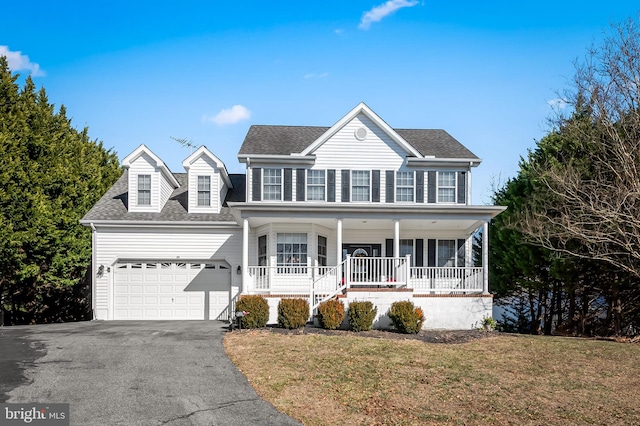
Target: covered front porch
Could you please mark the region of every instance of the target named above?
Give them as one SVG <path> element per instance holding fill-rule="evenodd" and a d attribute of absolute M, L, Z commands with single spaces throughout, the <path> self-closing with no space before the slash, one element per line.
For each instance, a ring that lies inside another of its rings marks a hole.
<path fill-rule="evenodd" d="M 492 206 L 470 206 L 462 205 L 440 206 L 383 206 L 357 205 L 341 206 L 321 204 L 288 205 L 286 211 L 281 204 L 253 203 L 241 206 L 239 221 L 243 227 L 243 263 L 238 272 L 242 274 L 242 294 L 289 295 L 308 295 L 313 307 L 322 301 L 352 289 L 400 289 L 413 294 L 426 296 L 488 294 L 487 258 L 488 254 L 488 222 L 503 209 Z M 479 229 L 483 230 L 482 267 L 473 266 L 472 237 Z"/>

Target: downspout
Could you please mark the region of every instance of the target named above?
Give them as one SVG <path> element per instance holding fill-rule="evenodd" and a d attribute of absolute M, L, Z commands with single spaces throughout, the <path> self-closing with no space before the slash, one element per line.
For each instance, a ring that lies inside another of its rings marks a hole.
<path fill-rule="evenodd" d="M 96 288 L 95 290 L 96 268 L 96 228 L 93 223 L 89 223 L 92 231 L 92 248 L 91 271 L 91 306 L 92 320 L 96 320 L 95 310 Z"/>

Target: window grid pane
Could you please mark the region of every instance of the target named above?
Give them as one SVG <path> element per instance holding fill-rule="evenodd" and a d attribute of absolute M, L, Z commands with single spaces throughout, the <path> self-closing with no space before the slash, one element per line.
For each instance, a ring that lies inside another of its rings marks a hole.
<path fill-rule="evenodd" d="M 397 172 L 396 183 L 396 201 L 414 202 L 414 172 L 402 171 L 404 172 Z"/>
<path fill-rule="evenodd" d="M 210 176 L 198 176 L 197 187 L 198 185 L 197 204 L 199 206 L 210 206 Z"/>
<path fill-rule="evenodd" d="M 137 201 L 138 205 L 151 205 L 151 175 L 138 175 L 138 199 Z"/>
<path fill-rule="evenodd" d="M 456 172 L 442 171 L 438 173 L 438 202 L 443 203 L 455 203 L 456 199 Z"/>
<path fill-rule="evenodd" d="M 281 169 L 264 169 L 263 186 L 264 200 L 281 200 L 281 184 L 282 182 Z"/>
<path fill-rule="evenodd" d="M 440 267 L 454 267 L 456 259 L 456 240 L 439 240 L 438 242 L 437 255 L 438 253 L 437 266 Z"/>
<path fill-rule="evenodd" d="M 327 238 L 323 236 L 318 236 L 318 265 L 321 266 L 327 266 Z"/>
<path fill-rule="evenodd" d="M 314 200 L 318 200 L 325 201 L 325 170 L 309 170 L 307 178 L 307 200 L 313 201 Z"/>
<path fill-rule="evenodd" d="M 370 171 L 352 171 L 352 201 L 370 201 Z"/>
<path fill-rule="evenodd" d="M 307 234 L 303 233 L 277 233 L 277 273 L 302 274 L 307 274 Z"/>

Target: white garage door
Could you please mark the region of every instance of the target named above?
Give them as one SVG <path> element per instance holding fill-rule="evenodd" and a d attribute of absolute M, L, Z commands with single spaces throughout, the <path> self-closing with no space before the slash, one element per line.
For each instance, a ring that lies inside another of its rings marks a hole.
<path fill-rule="evenodd" d="M 145 319 L 150 320 L 173 319 L 180 320 L 227 319 L 231 284 L 231 269 L 228 263 L 221 261 L 210 261 L 206 263 L 186 262 L 134 261 L 130 262 L 120 262 L 115 265 L 114 284 L 114 319 L 124 320 Z"/>

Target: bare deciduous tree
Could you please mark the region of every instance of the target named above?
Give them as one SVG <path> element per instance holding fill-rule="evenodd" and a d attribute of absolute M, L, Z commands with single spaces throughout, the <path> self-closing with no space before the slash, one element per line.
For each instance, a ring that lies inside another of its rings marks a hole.
<path fill-rule="evenodd" d="M 579 257 L 603 261 L 640 278 L 640 21 L 630 19 L 614 27 L 601 46 L 590 48 L 583 62 L 576 62 L 576 73 L 571 85 L 561 96 L 570 108 L 570 114 L 559 113 L 554 120 L 555 133 L 561 138 L 566 149 L 541 161 L 532 161 L 533 175 L 549 193 L 536 202 L 516 227 L 530 238 L 547 248 Z"/>

